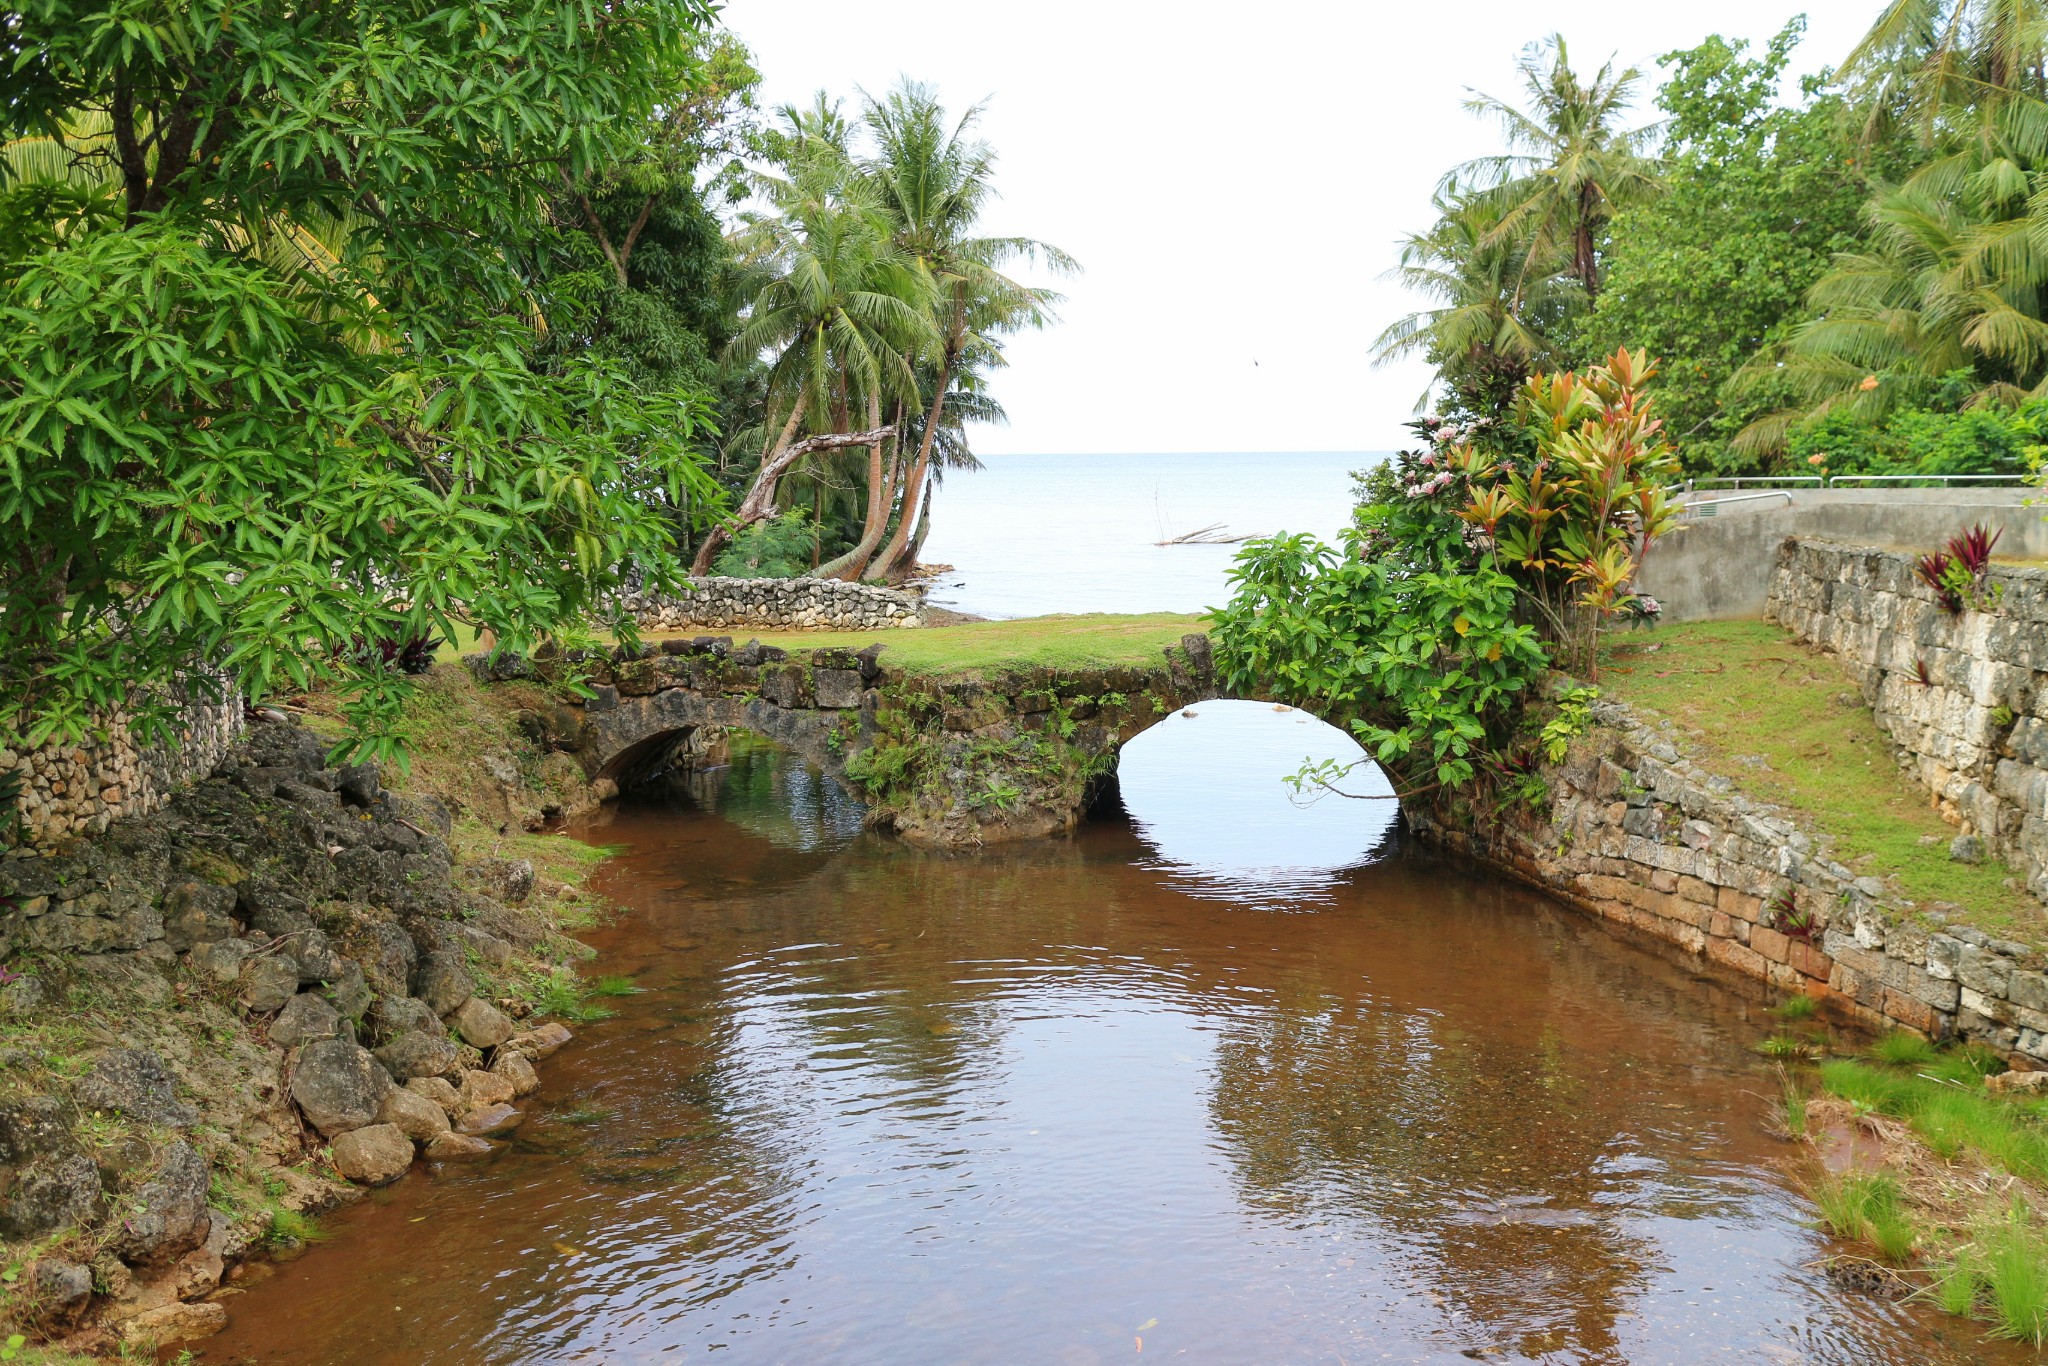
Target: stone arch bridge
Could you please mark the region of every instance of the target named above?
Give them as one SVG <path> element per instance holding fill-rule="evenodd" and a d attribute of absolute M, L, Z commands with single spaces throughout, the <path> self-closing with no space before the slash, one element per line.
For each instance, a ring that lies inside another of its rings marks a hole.
<path fill-rule="evenodd" d="M 580 672 L 596 694 L 580 706 L 562 707 L 550 726 L 555 745 L 572 753 L 590 777 L 622 790 L 686 764 L 708 728 L 744 728 L 795 751 L 866 797 L 874 821 L 920 843 L 954 847 L 1043 835 L 1072 827 L 1113 778 L 1118 748 L 1172 711 L 1217 695 L 1208 636 L 1194 633 L 1164 650 L 1157 666 L 1012 669 L 934 676 L 889 668 L 880 643 L 859 651 L 833 648 L 795 651 L 705 636 L 645 644 L 634 659 L 599 656 L 545 658 L 472 657 L 472 666 L 486 679 Z"/>

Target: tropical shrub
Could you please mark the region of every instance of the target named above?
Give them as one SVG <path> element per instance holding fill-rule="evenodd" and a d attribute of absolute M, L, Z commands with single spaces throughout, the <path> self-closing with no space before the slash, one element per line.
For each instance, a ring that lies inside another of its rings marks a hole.
<path fill-rule="evenodd" d="M 1643 388 L 1657 370 L 1644 353 L 1622 350 L 1586 372 L 1531 376 L 1518 397 L 1514 416 L 1536 446 L 1533 459 L 1515 459 L 1467 442 L 1449 452 L 1453 465 L 1469 482 L 1470 499 L 1459 515 L 1481 530 L 1494 562 L 1512 573 L 1558 649 L 1561 666 L 1590 678 L 1597 676 L 1598 634 L 1608 620 L 1640 603 L 1632 584 L 1653 541 L 1675 524 L 1679 506 L 1664 490 L 1678 475 L 1678 459 Z"/>
<path fill-rule="evenodd" d="M 1274 696 L 1348 719 L 1362 743 L 1406 791 L 1430 785 L 1461 786 L 1473 780 L 1486 754 L 1504 742 L 1512 702 L 1544 674 L 1548 662 L 1533 628 L 1518 620 L 1516 583 L 1497 569 L 1448 566 L 1406 572 L 1385 561 L 1361 559 L 1355 532 L 1340 551 L 1304 534 L 1282 536 L 1247 544 L 1232 571 L 1233 598 L 1216 614 L 1213 632 L 1220 680 L 1227 690 Z"/>
<path fill-rule="evenodd" d="M 1998 591 L 1987 583 L 1992 551 L 2002 532 L 1989 530 L 1980 524 L 1951 537 L 1943 549 L 1918 557 L 1915 563 L 1916 576 L 1935 591 L 1941 608 L 1953 615 L 1966 610 L 1987 610 L 1996 605 Z"/>
<path fill-rule="evenodd" d="M 0 581 L 0 738 L 82 737 L 114 706 L 129 706 L 145 733 L 162 728 L 181 679 L 196 660 L 219 666 L 254 695 L 328 679 L 348 693 L 353 749 L 398 757 L 406 643 L 474 625 L 513 648 L 604 610 L 630 565 L 658 580 L 675 572 L 674 536 L 716 513 L 717 489 L 692 441 L 703 430 L 704 399 L 692 388 L 642 388 L 601 356 L 541 367 L 531 357 L 547 310 L 529 267 L 558 190 L 630 155 L 661 96 L 689 77 L 692 39 L 711 19 L 702 0 L 624 0 L 597 10 L 525 0 L 455 0 L 448 6 L 349 0 L 305 10 L 207 0 L 28 0 L 3 20 L 9 58 L 0 213 Z"/>
<path fill-rule="evenodd" d="M 1802 473 L 1845 474 L 2025 475 L 2048 447 L 2048 400 L 2031 400 L 2013 409 L 1985 403 L 1958 411 L 1945 410 L 1939 395 L 1930 395 L 1934 407 L 1908 406 L 1873 422 L 1841 407 L 1794 427 L 1787 438 L 1792 467 Z"/>
<path fill-rule="evenodd" d="M 725 550 L 718 555 L 711 571 L 720 576 L 747 578 L 797 578 L 810 571 L 814 546 L 812 527 L 805 509 L 795 508 L 769 519 L 754 523 L 738 532 Z"/>

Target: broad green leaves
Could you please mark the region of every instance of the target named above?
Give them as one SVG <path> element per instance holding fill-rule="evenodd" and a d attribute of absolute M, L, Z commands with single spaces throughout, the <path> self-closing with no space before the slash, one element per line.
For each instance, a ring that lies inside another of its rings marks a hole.
<path fill-rule="evenodd" d="M 1366 562 L 1302 534 L 1251 543 L 1241 552 L 1231 576 L 1235 596 L 1217 615 L 1214 632 L 1221 683 L 1229 690 L 1315 705 L 1327 714 L 1349 718 L 1362 743 L 1408 787 L 1430 784 L 1458 787 L 1473 780 L 1477 762 L 1513 703 L 1548 667 L 1534 629 L 1516 620 L 1516 587 L 1507 576 L 1487 568 L 1470 572 L 1448 569 L 1402 574 L 1383 561 Z"/>

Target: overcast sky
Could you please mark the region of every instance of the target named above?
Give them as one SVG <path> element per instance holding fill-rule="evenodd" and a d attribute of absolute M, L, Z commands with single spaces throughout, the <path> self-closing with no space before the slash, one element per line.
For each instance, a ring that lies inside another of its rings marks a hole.
<path fill-rule="evenodd" d="M 1015 339 L 996 390 L 1012 421 L 974 437 L 980 453 L 1392 449 L 1429 375 L 1420 362 L 1372 370 L 1367 349 L 1381 328 L 1419 303 L 1381 276 L 1395 263 L 1400 236 L 1428 225 L 1432 187 L 1450 165 L 1497 149 L 1497 131 L 1461 108 L 1468 86 L 1520 101 L 1514 62 L 1525 43 L 1561 30 L 1584 76 L 1612 53 L 1646 69 L 1642 118 L 1650 119 L 1658 55 L 1716 32 L 1761 44 L 1796 11 L 1775 0 L 1724 0 L 1715 7 L 1557 0 L 1538 8 L 1496 0 L 1452 0 L 1437 4 L 1063 0 L 998 5 L 975 0 L 729 0 L 724 18 L 757 54 L 766 104 L 807 100 L 814 90 L 883 92 L 902 72 L 936 85 L 950 107 L 988 100 L 982 131 L 998 150 L 998 200 L 988 227 L 1056 243 L 1083 263 L 1053 328 Z M 1836 65 L 1876 14 L 1874 0 L 1812 5 L 1799 70 Z"/>

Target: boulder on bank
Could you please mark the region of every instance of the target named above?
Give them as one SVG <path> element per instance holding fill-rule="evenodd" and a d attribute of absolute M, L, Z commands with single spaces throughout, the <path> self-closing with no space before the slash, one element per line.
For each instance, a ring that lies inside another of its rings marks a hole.
<path fill-rule="evenodd" d="M 374 1123 L 383 1095 L 393 1083 L 377 1058 L 350 1039 L 337 1038 L 312 1042 L 299 1051 L 290 1093 L 311 1124 L 324 1136 L 330 1138 Z"/>
<path fill-rule="evenodd" d="M 450 1120 L 458 1118 L 462 1112 L 460 1094 L 452 1083 L 441 1075 L 408 1079 L 404 1084 L 404 1088 L 436 1104 Z"/>
<path fill-rule="evenodd" d="M 330 1147 L 335 1170 L 351 1181 L 361 1185 L 382 1186 L 398 1180 L 409 1170 L 413 1155 L 413 1141 L 397 1124 L 380 1123 L 350 1130 L 335 1138 Z"/>
<path fill-rule="evenodd" d="M 314 992 L 302 992 L 292 997 L 269 1026 L 268 1036 L 271 1043 L 281 1048 L 292 1049 L 314 1041 L 340 1037 L 343 1031 L 338 1013 L 324 997 Z"/>
<path fill-rule="evenodd" d="M 101 1054 L 72 1093 L 80 1108 L 118 1114 L 148 1124 L 188 1127 L 197 1121 L 196 1111 L 177 1098 L 175 1080 L 161 1058 L 145 1049 L 119 1048 Z"/>
<path fill-rule="evenodd" d="M 150 1266 L 168 1262 L 204 1243 L 212 1223 L 206 1203 L 210 1172 L 207 1163 L 191 1145 L 180 1138 L 164 1151 L 150 1179 L 121 1199 L 122 1217 L 114 1224 L 113 1250 L 131 1265 Z"/>
<path fill-rule="evenodd" d="M 483 1138 L 451 1131 L 439 1135 L 426 1145 L 424 1152 L 428 1160 L 441 1161 L 477 1157 L 487 1155 L 495 1150 L 496 1145 Z"/>
<path fill-rule="evenodd" d="M 512 1085 L 515 1096 L 526 1096 L 538 1090 L 540 1083 L 537 1072 L 530 1061 L 520 1052 L 507 1048 L 500 1048 L 494 1057 L 489 1070 L 491 1074 L 501 1077 Z"/>
<path fill-rule="evenodd" d="M 425 1077 L 450 1077 L 460 1070 L 463 1060 L 461 1048 L 445 1035 L 413 1031 L 398 1035 L 377 1049 L 376 1058 L 395 1080 L 402 1083 Z"/>
<path fill-rule="evenodd" d="M 573 1038 L 573 1033 L 558 1021 L 549 1023 L 518 1033 L 506 1041 L 503 1047 L 518 1052 L 534 1062 L 545 1060 Z"/>
<path fill-rule="evenodd" d="M 462 954 L 454 950 L 439 950 L 425 956 L 415 972 L 412 984 L 414 995 L 425 1002 L 437 1019 L 452 1014 L 470 1000 L 474 993 L 474 986 L 468 966 Z"/>
<path fill-rule="evenodd" d="M 436 1102 L 417 1092 L 403 1087 L 397 1087 L 386 1093 L 380 1105 L 377 1118 L 379 1124 L 395 1126 L 415 1141 L 425 1143 L 450 1130 L 450 1117 Z"/>
<path fill-rule="evenodd" d="M 449 1022 L 466 1043 L 480 1049 L 494 1048 L 506 1042 L 515 1033 L 513 1023 L 503 1012 L 479 998 L 471 998 L 449 1017 Z"/>

